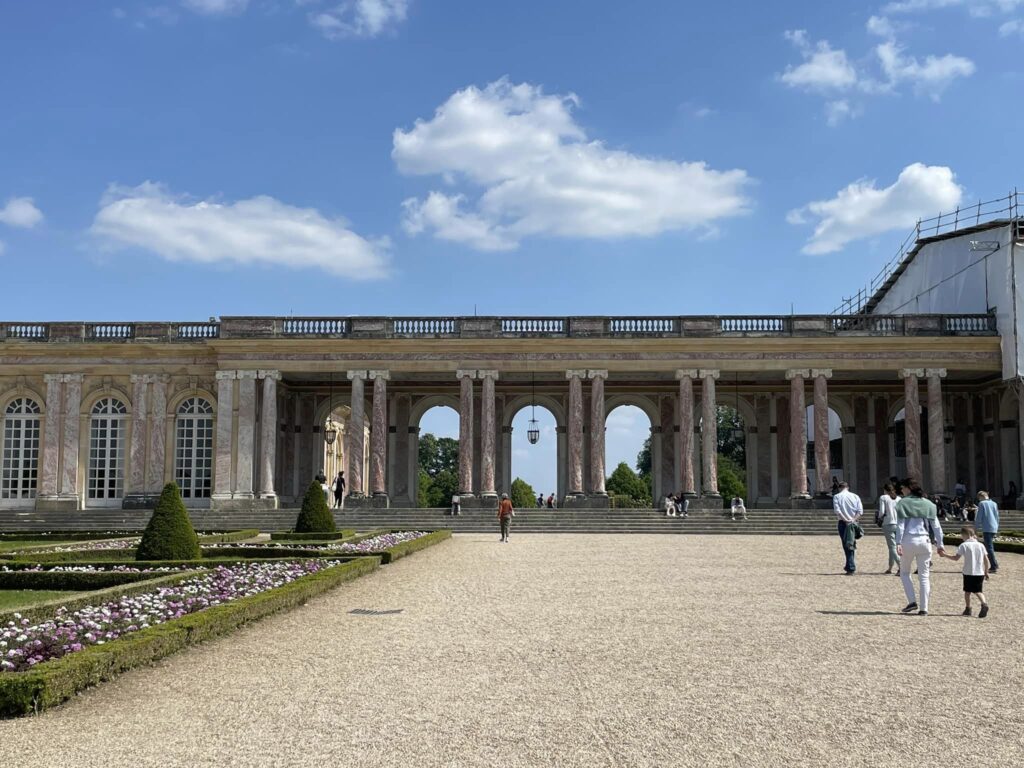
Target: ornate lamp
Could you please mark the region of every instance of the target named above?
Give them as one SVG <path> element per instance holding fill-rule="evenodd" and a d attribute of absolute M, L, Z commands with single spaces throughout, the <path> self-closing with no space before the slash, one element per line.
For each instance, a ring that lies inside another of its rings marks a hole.
<path fill-rule="evenodd" d="M 538 443 L 540 436 L 540 432 L 537 421 L 535 418 L 535 375 L 531 374 L 532 387 L 531 404 L 531 416 L 527 433 L 528 440 L 530 444 L 534 445 Z"/>
<path fill-rule="evenodd" d="M 324 432 L 324 441 L 329 446 L 333 446 L 336 440 L 338 432 L 337 426 L 333 420 L 332 416 L 333 412 L 333 370 L 330 375 L 329 413 L 327 423 Z"/>

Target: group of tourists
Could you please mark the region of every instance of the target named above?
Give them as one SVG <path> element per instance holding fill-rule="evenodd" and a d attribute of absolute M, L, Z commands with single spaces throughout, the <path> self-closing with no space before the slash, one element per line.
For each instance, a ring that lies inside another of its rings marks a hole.
<path fill-rule="evenodd" d="M 677 516 L 683 518 L 688 518 L 689 500 L 681 491 L 678 495 L 669 494 L 665 497 L 664 504 L 664 508 L 666 516 Z"/>
<path fill-rule="evenodd" d="M 912 478 L 900 480 L 893 478 L 883 486 L 874 522 L 883 529 L 888 551 L 888 567 L 885 573 L 892 574 L 894 566 L 902 582 L 907 602 L 901 613 L 927 615 L 931 590 L 930 577 L 933 542 L 940 557 L 963 562 L 963 588 L 965 599 L 964 616 L 972 614 L 971 596 L 977 596 L 981 605 L 979 617 L 984 618 L 988 613 L 988 603 L 983 592 L 983 582 L 999 570 L 993 543 L 999 527 L 999 508 L 984 490 L 977 493 L 978 503 L 973 525 L 965 524 L 961 529 L 962 542 L 953 555 L 946 552 L 938 507 L 935 502 L 927 497 L 919 482 Z M 833 498 L 833 507 L 845 557 L 844 574 L 849 575 L 856 573 L 856 543 L 864 534 L 859 522 L 865 512 L 860 497 L 850 490 L 847 483 L 837 480 Z M 916 593 L 912 579 L 915 572 L 919 577 L 919 588 Z M 978 541 L 977 534 L 980 530 L 984 543 Z"/>
<path fill-rule="evenodd" d="M 539 508 L 547 507 L 549 509 L 553 509 L 557 507 L 557 503 L 554 492 L 547 496 L 546 503 L 543 494 L 538 494 L 536 501 L 536 507 Z"/>

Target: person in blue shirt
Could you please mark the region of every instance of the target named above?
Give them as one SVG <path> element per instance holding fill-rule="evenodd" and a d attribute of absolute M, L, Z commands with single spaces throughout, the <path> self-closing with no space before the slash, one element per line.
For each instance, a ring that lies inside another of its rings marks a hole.
<path fill-rule="evenodd" d="M 989 573 L 995 573 L 999 570 L 994 550 L 994 540 L 999 530 L 999 512 L 997 504 L 989 498 L 989 494 L 985 491 L 979 491 L 977 495 L 978 501 L 978 506 L 974 521 L 976 529 L 982 533 L 984 545 L 988 555 L 990 566 Z"/>

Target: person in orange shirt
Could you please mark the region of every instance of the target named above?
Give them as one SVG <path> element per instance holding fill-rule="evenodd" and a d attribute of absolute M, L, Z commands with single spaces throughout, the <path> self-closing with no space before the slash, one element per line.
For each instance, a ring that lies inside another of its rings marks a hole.
<path fill-rule="evenodd" d="M 500 523 L 501 531 L 501 536 L 500 540 L 503 544 L 508 542 L 509 530 L 511 519 L 515 514 L 512 504 L 507 493 L 503 493 L 501 499 L 498 509 L 498 519 Z"/>

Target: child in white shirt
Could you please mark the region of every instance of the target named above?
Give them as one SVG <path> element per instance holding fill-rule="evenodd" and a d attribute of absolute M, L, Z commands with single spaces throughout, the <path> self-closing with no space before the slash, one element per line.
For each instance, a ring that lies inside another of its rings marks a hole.
<path fill-rule="evenodd" d="M 987 553 L 983 544 L 977 540 L 974 526 L 965 526 L 960 530 L 964 542 L 958 547 L 955 555 L 947 555 L 943 551 L 939 552 L 940 556 L 956 561 L 964 558 L 963 573 L 963 587 L 966 606 L 962 615 L 971 616 L 971 594 L 977 594 L 981 603 L 979 618 L 987 617 L 989 607 L 983 592 L 983 582 L 989 579 L 989 565 Z"/>

